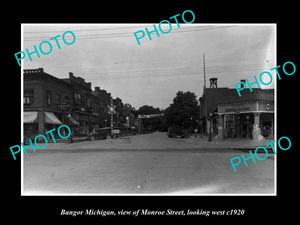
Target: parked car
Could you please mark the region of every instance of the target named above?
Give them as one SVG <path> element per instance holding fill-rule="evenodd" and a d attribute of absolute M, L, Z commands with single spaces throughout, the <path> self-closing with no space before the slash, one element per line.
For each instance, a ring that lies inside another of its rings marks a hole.
<path fill-rule="evenodd" d="M 169 127 L 168 130 L 168 137 L 171 138 L 178 137 L 185 138 L 189 136 L 189 134 L 188 129 L 186 129 L 176 126 L 172 127 Z"/>
<path fill-rule="evenodd" d="M 100 128 L 95 131 L 90 133 L 89 132 L 88 138 L 89 140 L 93 141 L 97 139 L 106 139 L 109 132 L 110 132 L 110 128 Z"/>

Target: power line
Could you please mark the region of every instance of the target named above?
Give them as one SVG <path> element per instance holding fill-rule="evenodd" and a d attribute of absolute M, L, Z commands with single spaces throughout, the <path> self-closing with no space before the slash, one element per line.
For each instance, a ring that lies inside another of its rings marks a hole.
<path fill-rule="evenodd" d="M 88 34 L 76 36 L 77 39 L 92 39 L 109 38 L 122 37 L 133 36 L 133 33 L 130 33 L 126 32 L 124 33 L 120 33 L 102 34 Z M 210 30 L 217 29 L 221 29 L 233 27 L 237 27 L 233 25 L 231 26 L 219 26 L 215 27 L 197 28 L 186 28 L 183 30 L 177 30 L 172 31 L 170 32 L 174 33 L 190 32 L 197 31 Z M 42 38 L 47 39 L 49 39 L 49 37 L 40 36 L 38 37 L 28 37 L 24 38 L 24 41 L 42 41 Z M 28 38 L 39 38 L 37 39 L 26 39 Z"/>
<path fill-rule="evenodd" d="M 142 76 L 138 74 L 132 74 L 125 76 L 111 76 L 107 75 L 98 77 L 102 79 L 108 79 L 106 78 L 113 79 L 138 79 L 136 78 L 142 79 L 146 78 L 153 79 L 161 77 L 167 77 L 171 78 L 171 77 L 175 78 L 179 78 L 180 77 L 185 78 L 189 77 L 198 76 L 198 78 L 201 74 L 201 72 L 197 73 L 193 73 L 185 72 L 187 73 L 176 74 L 173 72 L 171 73 L 157 73 L 153 76 Z M 244 72 L 242 73 L 249 72 L 255 72 L 258 70 L 250 69 L 239 71 L 241 70 L 232 70 L 215 72 L 212 74 L 226 74 L 235 72 Z M 87 74 L 87 77 L 94 77 L 95 79 L 95 76 L 88 76 Z M 212 73 L 208 73 L 209 76 Z"/>
<path fill-rule="evenodd" d="M 171 73 L 178 72 L 189 73 L 186 71 L 197 70 L 201 71 L 201 67 L 191 67 L 181 66 L 183 67 L 171 68 L 151 69 L 131 70 L 125 71 L 121 67 L 121 70 L 119 71 L 99 72 L 99 70 L 90 70 L 88 69 L 93 69 L 93 67 L 81 67 L 77 69 L 83 70 L 87 69 L 88 70 L 83 73 L 88 74 L 108 75 L 121 74 L 143 73 L 156 73 L 154 72 L 163 73 Z M 250 69 L 251 67 L 251 70 L 260 70 L 265 67 L 264 66 L 260 64 L 235 64 L 231 65 L 226 65 L 206 66 L 208 74 L 209 73 L 218 73 L 231 71 L 232 72 L 246 71 Z M 71 69 L 76 70 L 76 66 Z M 64 68 L 64 66 L 63 66 L 59 66 L 57 67 Z"/>
<path fill-rule="evenodd" d="M 188 77 L 196 75 L 198 76 L 202 73 L 199 69 L 199 73 L 198 71 L 190 71 L 185 68 L 181 68 L 179 69 L 172 69 L 174 70 L 169 69 L 163 70 L 159 69 L 153 70 L 148 70 L 126 71 L 121 71 L 107 72 L 89 71 L 85 71 L 84 73 L 86 77 L 93 76 L 91 77 L 99 76 L 99 78 L 105 78 L 116 79 L 123 78 L 127 79 L 132 78 L 149 78 L 166 77 L 164 76 L 171 77 Z M 256 72 L 261 71 L 262 67 L 252 68 L 241 69 L 237 68 L 229 69 L 222 70 L 208 71 L 208 75 L 215 74 L 224 74 L 241 72 L 243 73 L 252 72 Z M 152 73 L 152 76 L 147 76 Z"/>
<path fill-rule="evenodd" d="M 140 25 L 136 26 L 123 27 L 108 28 L 104 28 L 90 29 L 86 29 L 74 30 L 72 29 L 73 32 L 77 32 L 90 31 L 107 30 L 125 29 L 129 29 L 143 27 Z M 62 32 L 62 30 L 58 30 L 54 31 L 24 31 L 24 33 L 53 33 Z"/>
<path fill-rule="evenodd" d="M 108 30 L 124 29 L 141 28 L 145 28 L 146 26 L 146 24 L 142 25 L 140 25 L 124 27 L 123 26 L 111 28 L 104 28 L 90 29 L 86 29 L 74 30 L 72 29 L 73 32 L 80 32 L 91 31 Z M 58 30 L 54 31 L 24 31 L 24 33 L 53 33 L 62 32 L 62 30 Z M 214 25 L 210 25 L 208 26 L 200 26 L 204 28 L 206 27 L 210 27 Z"/>

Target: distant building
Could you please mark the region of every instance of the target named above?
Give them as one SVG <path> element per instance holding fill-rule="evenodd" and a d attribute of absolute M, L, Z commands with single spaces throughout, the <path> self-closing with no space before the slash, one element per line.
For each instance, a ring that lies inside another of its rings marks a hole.
<path fill-rule="evenodd" d="M 110 127 L 111 119 L 110 107 L 112 100 L 115 108 L 115 112 L 113 116 L 114 127 L 122 127 L 130 128 L 134 123 L 133 107 L 129 104 L 124 104 L 120 98 L 113 99 L 110 93 L 97 87 L 92 91 L 90 82 L 86 82 L 83 78 L 74 76 L 70 71 L 68 78 L 59 79 L 49 74 L 44 72 L 43 68 L 33 69 L 24 70 L 24 92 L 23 97 L 24 110 L 23 115 L 24 129 L 25 137 L 32 138 L 39 134 L 44 134 L 46 130 L 50 130 L 57 127 L 62 124 L 66 124 L 71 128 L 73 136 L 85 136 L 91 132 L 99 128 Z"/>
<path fill-rule="evenodd" d="M 125 123 L 125 119 L 126 120 L 124 116 L 123 111 L 124 105 L 121 99 L 117 97 L 118 98 L 113 99 L 113 104 L 115 107 L 116 114 L 115 112 L 113 120 L 114 120 L 114 126 L 119 127 L 121 126 L 121 124 Z"/>
<path fill-rule="evenodd" d="M 211 129 L 214 136 L 218 138 L 250 138 L 256 140 L 260 138 L 274 138 L 274 89 L 261 89 L 255 88 L 251 93 L 249 89 L 245 89 L 242 97 L 239 97 L 235 89 L 225 88 L 218 88 L 217 83 L 217 78 L 212 78 L 210 81 L 210 88 L 205 88 L 202 96 L 200 99 L 200 125 L 202 133 L 209 134 L 210 130 Z"/>
<path fill-rule="evenodd" d="M 73 94 L 73 103 L 72 114 L 79 123 L 78 129 L 75 130 L 75 135 L 86 135 L 92 131 L 100 127 L 99 123 L 101 122 L 99 118 L 100 114 L 100 106 L 101 102 L 97 95 L 93 95 L 91 88 L 91 83 L 86 81 L 80 77 L 75 77 L 70 71 L 69 78 L 61 79 L 68 83 L 72 86 Z"/>
<path fill-rule="evenodd" d="M 100 89 L 100 87 L 95 87 L 95 90 L 91 93 L 98 98 L 99 104 L 99 124 L 100 128 L 109 127 L 110 125 L 110 114 L 108 110 L 111 103 L 111 98 L 112 98 L 111 94 L 106 91 L 107 90 Z"/>
<path fill-rule="evenodd" d="M 135 127 L 135 122 L 136 120 L 135 115 L 135 111 L 134 106 L 133 108 L 130 104 L 126 103 L 125 102 L 124 107 L 123 113 L 125 118 L 125 122 L 124 125 L 129 128 L 131 128 Z"/>

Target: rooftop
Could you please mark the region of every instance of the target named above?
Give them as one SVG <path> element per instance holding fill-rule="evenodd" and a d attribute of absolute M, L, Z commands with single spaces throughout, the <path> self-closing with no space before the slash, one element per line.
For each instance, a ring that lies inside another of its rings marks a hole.
<path fill-rule="evenodd" d="M 245 102 L 260 101 L 274 101 L 274 89 L 266 89 L 252 88 L 252 92 L 248 89 L 244 89 L 240 98 L 236 90 L 237 89 L 225 88 L 206 88 L 204 92 L 204 98 L 206 98 L 206 102 L 207 110 L 208 113 L 216 110 L 218 104 L 235 103 Z"/>
<path fill-rule="evenodd" d="M 43 68 L 39 68 L 37 69 L 25 69 L 23 70 L 24 80 L 42 80 L 47 82 L 48 81 L 53 81 L 58 82 L 69 87 L 70 87 L 70 84 L 63 80 L 55 77 L 47 73 L 45 73 Z"/>

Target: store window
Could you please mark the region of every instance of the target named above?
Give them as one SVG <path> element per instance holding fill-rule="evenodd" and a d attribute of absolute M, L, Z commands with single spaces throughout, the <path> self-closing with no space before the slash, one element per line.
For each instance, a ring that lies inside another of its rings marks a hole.
<path fill-rule="evenodd" d="M 32 89 L 27 89 L 29 90 L 25 90 L 24 93 L 23 99 L 23 103 L 27 105 L 33 104 L 34 100 L 34 90 Z"/>
<path fill-rule="evenodd" d="M 65 96 L 65 103 L 70 103 L 70 97 L 69 96 Z"/>
<path fill-rule="evenodd" d="M 47 106 L 50 106 L 51 104 L 51 91 L 50 90 L 46 90 L 46 100 Z"/>
<path fill-rule="evenodd" d="M 74 98 L 75 104 L 80 104 L 81 94 L 80 96 L 79 90 L 75 90 L 74 93 Z"/>
<path fill-rule="evenodd" d="M 93 108 L 92 107 L 92 101 L 91 97 L 88 97 L 87 95 L 87 106 L 85 106 L 89 109 Z"/>
<path fill-rule="evenodd" d="M 61 95 L 59 94 L 56 95 L 57 99 L 57 104 L 61 104 Z"/>

